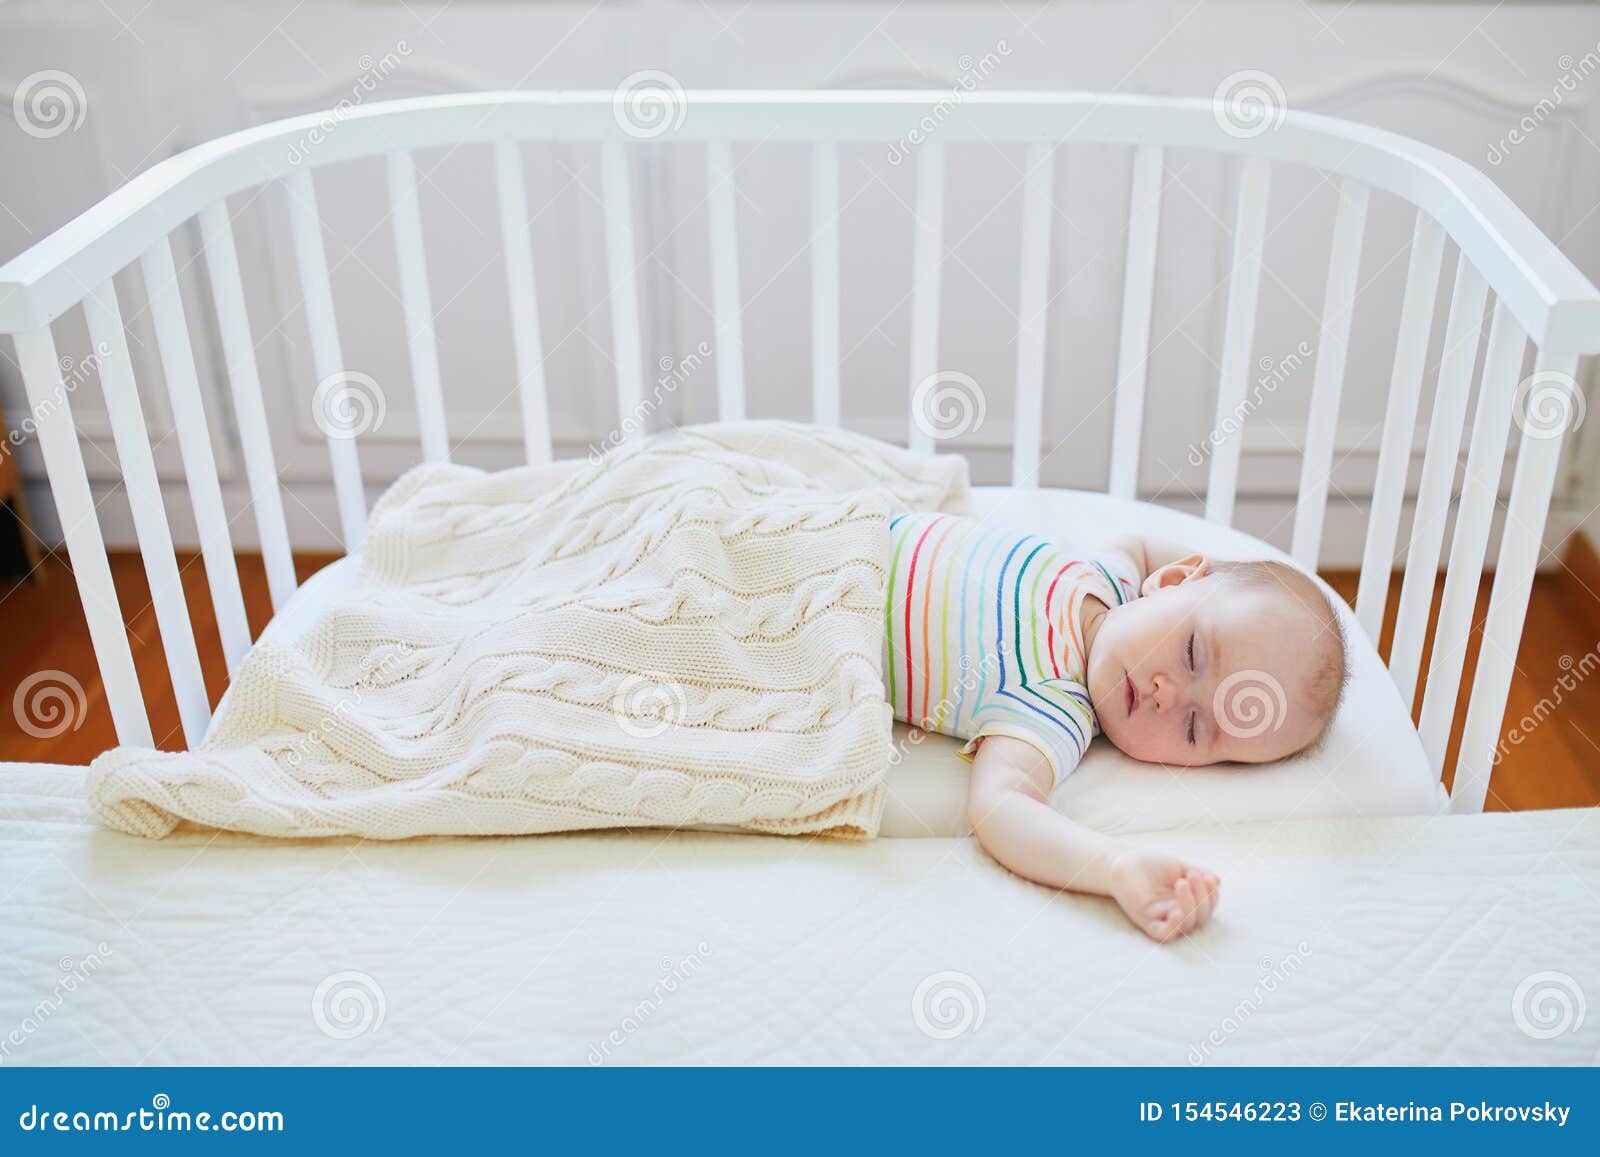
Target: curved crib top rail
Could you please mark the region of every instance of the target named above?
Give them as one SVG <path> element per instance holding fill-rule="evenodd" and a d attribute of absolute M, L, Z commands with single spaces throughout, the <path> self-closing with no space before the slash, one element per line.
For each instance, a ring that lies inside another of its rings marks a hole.
<path fill-rule="evenodd" d="M 1485 174 L 1455 156 L 1398 134 L 1319 114 L 1288 111 L 1267 131 L 1244 133 L 1229 125 L 1212 99 L 1032 92 L 967 94 L 954 106 L 942 92 L 687 91 L 677 117 L 652 139 L 664 141 L 769 140 L 894 141 L 928 115 L 937 115 L 940 139 L 1055 143 L 1084 142 L 1199 148 L 1304 164 L 1395 194 L 1435 219 L 1470 259 L 1536 346 L 1550 355 L 1600 353 L 1600 292 Z M 159 163 L 0 268 L 0 333 L 23 332 L 49 323 L 182 222 L 222 197 L 298 170 L 392 151 L 501 140 L 602 141 L 634 139 L 616 110 L 617 94 L 607 91 L 467 93 L 381 102 L 343 112 L 309 114 L 230 134 Z"/>

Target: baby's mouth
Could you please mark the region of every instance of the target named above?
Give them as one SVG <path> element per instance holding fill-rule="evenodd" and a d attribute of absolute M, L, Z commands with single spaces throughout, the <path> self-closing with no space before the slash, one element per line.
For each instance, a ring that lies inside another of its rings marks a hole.
<path fill-rule="evenodd" d="M 1125 674 L 1125 697 L 1127 713 L 1130 717 L 1138 705 L 1140 698 L 1130 676 Z"/>

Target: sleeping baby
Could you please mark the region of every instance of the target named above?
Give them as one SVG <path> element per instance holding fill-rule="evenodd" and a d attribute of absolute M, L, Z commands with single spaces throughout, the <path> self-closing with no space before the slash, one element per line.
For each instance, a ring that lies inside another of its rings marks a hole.
<path fill-rule="evenodd" d="M 1348 679 L 1343 626 L 1317 582 L 1291 566 L 1269 561 L 1219 561 L 1156 540 L 1127 536 L 1090 555 L 985 521 L 940 514 L 909 514 L 894 520 L 884 678 L 897 720 L 967 740 L 961 754 L 973 762 L 967 814 L 980 843 L 996 860 L 1021 876 L 1052 887 L 1111 896 L 1139 929 L 1162 942 L 1203 927 L 1219 901 L 1220 879 L 1204 868 L 1148 851 L 1077 824 L 1051 807 L 1047 796 L 1077 764 L 1090 740 L 1101 731 L 1123 752 L 1141 761 L 1182 766 L 1274 762 L 1322 743 Z"/>

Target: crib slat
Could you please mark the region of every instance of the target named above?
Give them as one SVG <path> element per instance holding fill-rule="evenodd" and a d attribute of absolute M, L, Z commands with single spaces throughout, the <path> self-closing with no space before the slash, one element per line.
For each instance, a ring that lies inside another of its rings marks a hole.
<path fill-rule="evenodd" d="M 838 427 L 841 423 L 840 382 L 840 255 L 838 171 L 838 144 L 832 140 L 817 141 L 812 149 L 811 244 L 813 421 L 820 425 Z"/>
<path fill-rule="evenodd" d="M 944 147 L 940 140 L 931 140 L 923 145 L 919 154 L 916 186 L 912 321 L 911 326 L 911 397 L 908 444 L 914 450 L 930 454 L 934 448 L 932 415 L 919 414 L 915 400 L 919 385 L 938 372 L 938 337 L 941 285 L 941 254 L 944 200 Z"/>
<path fill-rule="evenodd" d="M 154 330 L 173 411 L 175 427 L 224 655 L 231 676 L 252 644 L 215 460 L 169 241 L 165 236 L 145 252 L 140 261 Z"/>
<path fill-rule="evenodd" d="M 1512 676 L 1557 473 L 1564 432 L 1544 429 L 1535 418 L 1524 423 L 1485 625 L 1451 795 L 1452 813 L 1482 812 L 1499 741 Z M 1535 375 L 1562 375 L 1570 380 L 1576 372 L 1576 355 L 1553 356 L 1541 351 L 1535 363 Z"/>
<path fill-rule="evenodd" d="M 209 702 L 142 409 L 130 361 L 124 327 L 113 283 L 109 280 L 85 297 L 83 307 L 90 340 L 97 354 L 103 394 L 174 692 L 186 743 L 192 749 L 201 743 L 210 719 Z"/>
<path fill-rule="evenodd" d="M 719 418 L 724 421 L 742 420 L 745 416 L 745 387 L 736 216 L 735 178 L 730 141 L 714 140 L 707 143 L 707 176 L 710 217 L 711 262 L 713 279 L 719 410 Z"/>
<path fill-rule="evenodd" d="M 644 391 L 629 165 L 623 142 L 608 141 L 601 145 L 610 295 L 619 422 L 618 434 L 626 439 L 642 432 Z"/>
<path fill-rule="evenodd" d="M 297 587 L 285 516 L 244 297 L 236 249 L 225 202 L 219 201 L 202 210 L 199 217 L 205 254 L 241 444 L 242 455 L 262 550 L 272 607 L 280 611 Z"/>
<path fill-rule="evenodd" d="M 1487 285 L 1464 253 L 1458 263 L 1424 462 L 1420 481 L 1389 666 L 1408 711 L 1413 703 L 1454 479 L 1487 296 Z"/>
<path fill-rule="evenodd" d="M 320 383 L 346 373 L 336 321 L 321 226 L 311 172 L 302 168 L 284 179 L 302 294 L 311 342 L 314 370 Z M 359 551 L 366 531 L 367 507 L 355 438 L 329 435 L 327 441 L 343 539 L 348 552 Z"/>
<path fill-rule="evenodd" d="M 1497 302 L 1493 315 L 1442 599 L 1434 639 L 1418 730 L 1431 767 L 1442 776 L 1491 528 L 1517 387 L 1526 345 L 1526 337 L 1505 302 Z"/>
<path fill-rule="evenodd" d="M 1314 572 L 1319 559 L 1334 445 L 1334 436 L 1341 400 L 1370 192 L 1366 185 L 1345 177 L 1339 187 L 1339 202 L 1334 221 L 1316 363 L 1308 412 L 1306 437 L 1292 537 L 1291 556 L 1303 567 Z"/>
<path fill-rule="evenodd" d="M 1139 145 L 1134 155 L 1126 253 L 1111 461 L 1108 489 L 1113 496 L 1136 500 L 1142 440 L 1142 424 L 1149 353 L 1149 339 L 1152 316 L 1163 175 L 1163 149 L 1155 145 Z"/>
<path fill-rule="evenodd" d="M 414 161 L 409 151 L 399 150 L 388 153 L 386 164 L 402 296 L 424 460 L 430 462 L 448 461 L 449 455 L 447 422 L 444 408 L 433 310 L 428 283 Z"/>
<path fill-rule="evenodd" d="M 142 697 L 71 412 L 69 393 L 63 380 L 54 337 L 48 326 L 13 336 L 46 469 L 119 743 L 153 746 L 152 734 Z"/>
<path fill-rule="evenodd" d="M 523 168 L 516 140 L 499 140 L 494 146 L 498 196 L 526 455 L 529 464 L 547 463 L 552 457 L 546 384 Z"/>
<path fill-rule="evenodd" d="M 1244 161 L 1240 176 L 1223 348 L 1220 362 L 1218 399 L 1215 428 L 1219 430 L 1238 420 L 1233 417 L 1242 407 L 1249 378 L 1261 272 L 1267 205 L 1270 188 L 1270 170 L 1265 159 L 1251 156 Z M 1205 517 L 1210 521 L 1231 525 L 1236 493 L 1242 439 L 1237 433 L 1219 441 L 1213 450 L 1207 488 Z"/>
<path fill-rule="evenodd" d="M 1041 441 L 1043 425 L 1043 389 L 1050 266 L 1052 194 L 1055 153 L 1048 145 L 1030 145 L 1026 155 L 1017 355 L 1017 380 L 1013 438 L 1012 486 L 1033 487 L 1039 486 Z"/>
<path fill-rule="evenodd" d="M 1441 226 L 1419 211 L 1414 232 L 1369 521 L 1359 579 L 1356 609 L 1357 620 L 1375 646 L 1379 640 L 1388 590 L 1422 377 L 1433 319 L 1444 236 Z"/>

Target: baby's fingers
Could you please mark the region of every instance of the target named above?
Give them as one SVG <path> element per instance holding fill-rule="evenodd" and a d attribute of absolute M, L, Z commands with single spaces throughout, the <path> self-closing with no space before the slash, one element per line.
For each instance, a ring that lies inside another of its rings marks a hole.
<path fill-rule="evenodd" d="M 1196 927 L 1202 926 L 1209 920 L 1214 909 L 1216 898 L 1216 887 L 1206 878 L 1204 873 L 1197 873 L 1199 877 L 1198 889 L 1201 897 L 1201 903 Z"/>
<path fill-rule="evenodd" d="M 1158 942 L 1165 942 L 1171 939 L 1181 931 L 1183 920 L 1183 913 L 1180 905 L 1175 901 L 1161 901 L 1151 906 L 1148 917 L 1141 926 L 1141 930 Z"/>
<path fill-rule="evenodd" d="M 1185 931 L 1194 926 L 1194 920 L 1202 903 L 1201 893 L 1190 876 L 1186 874 L 1177 880 L 1175 886 L 1175 895 L 1182 911 L 1182 923 Z"/>
<path fill-rule="evenodd" d="M 1213 903 L 1213 893 L 1211 887 L 1207 884 L 1199 870 L 1191 870 L 1178 881 L 1175 890 L 1192 898 L 1192 902 L 1186 909 L 1182 930 L 1185 935 L 1204 926 L 1211 914 Z"/>

